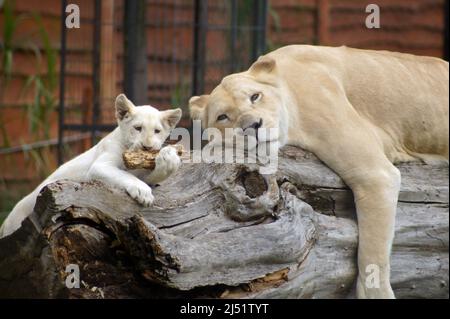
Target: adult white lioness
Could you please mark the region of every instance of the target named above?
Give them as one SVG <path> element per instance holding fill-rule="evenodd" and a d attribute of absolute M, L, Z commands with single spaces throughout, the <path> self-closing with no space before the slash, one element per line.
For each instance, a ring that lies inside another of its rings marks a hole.
<path fill-rule="evenodd" d="M 394 298 L 390 283 L 390 252 L 393 239 L 396 208 L 401 178 L 400 173 L 393 163 L 416 160 L 430 161 L 441 160 L 448 161 L 449 145 L 449 64 L 441 59 L 389 52 L 362 50 L 343 47 L 338 48 L 300 45 L 293 45 L 279 49 L 259 58 L 247 71 L 226 76 L 210 95 L 190 98 L 190 108 L 192 119 L 200 119 L 205 127 L 228 128 L 279 128 L 279 134 L 275 137 L 281 145 L 292 144 L 313 152 L 339 175 L 353 191 L 357 212 L 359 231 L 357 297 L 362 298 Z M 366 287 L 367 269 L 373 269 L 371 265 L 378 265 L 380 272 L 380 287 Z M 264 134 L 258 135 L 260 141 L 267 142 Z"/>

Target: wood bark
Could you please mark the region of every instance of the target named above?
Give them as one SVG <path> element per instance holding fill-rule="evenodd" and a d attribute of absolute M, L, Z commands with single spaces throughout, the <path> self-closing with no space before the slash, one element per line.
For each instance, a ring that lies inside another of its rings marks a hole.
<path fill-rule="evenodd" d="M 46 186 L 39 196 L 33 213 L 14 234 L 0 240 L 0 297 L 128 298 L 133 297 L 159 298 L 198 297 L 229 298 L 354 298 L 356 267 L 357 227 L 352 194 L 339 177 L 313 155 L 295 147 L 284 147 L 280 152 L 278 172 L 274 175 L 264 176 L 259 174 L 257 166 L 248 164 L 183 164 L 179 171 L 153 190 L 155 202 L 152 207 L 142 208 L 121 190 L 108 188 L 96 181 L 85 183 L 61 181 Z M 392 254 L 392 285 L 397 298 L 449 298 L 449 245 L 448 166 L 409 163 L 398 166 L 402 174 L 402 184 L 396 220 L 396 234 Z M 81 288 L 67 288 L 65 283 L 69 263 L 80 267 Z"/>
<path fill-rule="evenodd" d="M 140 150 L 136 151 L 125 151 L 122 155 L 123 162 L 126 168 L 131 169 L 147 169 L 152 170 L 155 168 L 156 162 L 155 163 L 156 158 L 159 153 L 159 150 Z M 179 157 L 185 154 L 184 147 L 180 144 L 174 144 L 170 146 L 175 148 Z"/>

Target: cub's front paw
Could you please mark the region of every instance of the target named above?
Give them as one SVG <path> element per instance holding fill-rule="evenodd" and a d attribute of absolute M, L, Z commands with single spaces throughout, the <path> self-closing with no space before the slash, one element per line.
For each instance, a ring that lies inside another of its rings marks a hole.
<path fill-rule="evenodd" d="M 131 184 L 126 187 L 126 190 L 129 195 L 139 203 L 144 206 L 148 207 L 149 206 L 153 203 L 154 199 L 151 188 L 147 185 L 144 183 L 140 184 Z"/>
<path fill-rule="evenodd" d="M 164 171 L 164 173 L 168 175 L 171 174 L 176 171 L 179 167 L 181 163 L 180 157 L 179 157 L 175 148 L 171 146 L 167 146 L 163 148 L 162 148 L 159 153 L 155 160 L 156 165 L 156 169 L 159 170 Z"/>

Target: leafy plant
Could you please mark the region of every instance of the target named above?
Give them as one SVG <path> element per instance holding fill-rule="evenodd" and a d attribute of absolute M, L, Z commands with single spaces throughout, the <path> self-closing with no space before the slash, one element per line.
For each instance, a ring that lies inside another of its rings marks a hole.
<path fill-rule="evenodd" d="M 32 90 L 32 100 L 24 105 L 26 109 L 26 114 L 29 124 L 30 134 L 33 140 L 50 139 L 51 116 L 57 104 L 55 93 L 57 86 L 57 51 L 52 47 L 50 39 L 39 15 L 35 13 L 28 15 L 22 14 L 17 16 L 14 12 L 14 2 L 11 0 L 5 0 L 3 4 L 3 38 L 0 43 L 1 49 L 1 66 L 0 105 L 4 100 L 7 84 L 11 81 L 14 64 L 14 54 L 17 48 L 21 48 L 23 52 L 29 52 L 33 55 L 36 62 L 36 72 L 28 77 L 22 89 L 21 97 Z M 28 150 L 29 154 L 24 153 L 28 163 L 33 163 L 38 174 L 41 176 L 47 175 L 52 165 L 50 147 L 45 147 L 36 149 Z M 43 46 L 42 50 L 44 55 L 41 53 L 41 49 L 32 41 L 30 41 L 29 35 L 21 39 L 16 39 L 15 34 L 20 22 L 26 18 L 32 18 L 36 25 L 36 29 L 39 39 Z M 2 134 L 3 143 L 3 147 L 8 147 L 11 145 L 2 116 L 2 112 L 0 112 L 0 130 Z"/>
<path fill-rule="evenodd" d="M 269 2 L 268 13 L 272 20 L 273 24 L 274 31 L 277 33 L 281 32 L 281 20 L 279 15 L 277 11 L 271 6 L 271 2 Z M 276 49 L 277 49 L 283 45 L 279 44 L 274 44 L 274 43 L 268 36 L 266 39 L 266 49 L 265 53 L 267 53 Z"/>
<path fill-rule="evenodd" d="M 252 42 L 252 35 L 251 29 L 247 27 L 253 22 L 252 20 L 255 14 L 254 10 L 255 6 L 255 2 L 260 0 L 239 0 L 237 3 L 236 14 L 237 12 L 236 20 L 238 26 L 236 34 L 237 38 L 235 53 L 237 55 L 234 68 L 236 70 L 241 70 L 246 68 L 254 61 L 249 60 L 251 47 L 249 46 Z M 268 14 L 272 19 L 275 30 L 278 33 L 281 29 L 281 23 L 279 15 L 271 5 L 271 1 L 268 1 Z M 267 47 L 264 53 L 271 51 L 276 47 L 268 38 L 266 39 Z M 227 10 L 231 13 L 231 5 L 228 1 Z M 227 36 L 227 43 L 230 43 L 230 33 Z"/>
<path fill-rule="evenodd" d="M 50 138 L 50 118 L 51 114 L 55 109 L 57 103 L 56 98 L 54 93 L 56 89 L 57 82 L 56 61 L 57 61 L 56 52 L 52 47 L 48 34 L 45 29 L 39 16 L 32 15 L 38 26 L 40 37 L 44 47 L 46 70 L 44 74 L 39 73 L 42 68 L 43 61 L 41 53 L 39 49 L 34 47 L 35 58 L 38 66 L 36 74 L 29 76 L 24 87 L 24 93 L 31 89 L 33 90 L 33 98 L 32 102 L 26 104 L 28 115 L 29 125 L 31 133 L 37 138 L 44 139 Z"/>
<path fill-rule="evenodd" d="M 187 105 L 187 101 L 190 95 L 190 88 L 189 83 L 186 79 L 182 78 L 181 78 L 179 82 L 177 84 L 175 88 L 171 93 L 171 106 L 174 107 L 181 107 L 185 105 Z"/>
<path fill-rule="evenodd" d="M 30 88 L 33 92 L 33 100 L 26 104 L 30 131 L 35 140 L 42 139 L 50 139 L 51 115 L 54 111 L 57 104 L 55 93 L 57 86 L 57 69 L 56 71 L 57 55 L 56 51 L 52 46 L 48 35 L 42 23 L 40 16 L 34 14 L 33 18 L 37 24 L 40 38 L 43 45 L 43 51 L 45 55 L 45 59 L 42 58 L 41 50 L 35 48 L 33 50 L 37 64 L 37 72 L 29 77 L 24 88 L 25 93 Z M 50 172 L 53 165 L 51 160 L 53 157 L 49 147 L 29 150 L 36 170 L 41 176 L 46 176 Z M 44 63 L 46 72 L 42 73 L 39 71 L 44 68 L 42 67 Z"/>
<path fill-rule="evenodd" d="M 13 63 L 13 57 L 15 46 L 13 40 L 13 36 L 19 22 L 20 18 L 14 15 L 14 5 L 13 1 L 7 0 L 3 2 L 3 29 L 2 38 L 0 39 L 1 57 L 1 70 L 0 79 L 1 83 L 0 88 L 0 105 L 3 105 L 5 91 L 11 79 Z M 3 147 L 10 147 L 10 141 L 5 126 L 2 112 L 0 112 L 0 131 L 2 135 Z"/>

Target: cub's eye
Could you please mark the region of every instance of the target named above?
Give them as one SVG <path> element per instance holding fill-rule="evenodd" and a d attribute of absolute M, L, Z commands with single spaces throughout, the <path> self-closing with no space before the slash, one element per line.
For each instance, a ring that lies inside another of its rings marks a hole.
<path fill-rule="evenodd" d="M 222 114 L 217 117 L 217 121 L 222 121 L 228 119 L 228 116 L 226 114 Z"/>
<path fill-rule="evenodd" d="M 259 99 L 261 94 L 260 93 L 256 93 L 252 95 L 251 94 L 250 101 L 253 103 L 257 100 Z"/>
<path fill-rule="evenodd" d="M 154 132 L 155 134 L 159 134 L 161 131 L 159 129 L 155 129 Z"/>
<path fill-rule="evenodd" d="M 134 129 L 139 132 L 143 131 L 142 130 L 142 126 L 134 126 Z"/>

